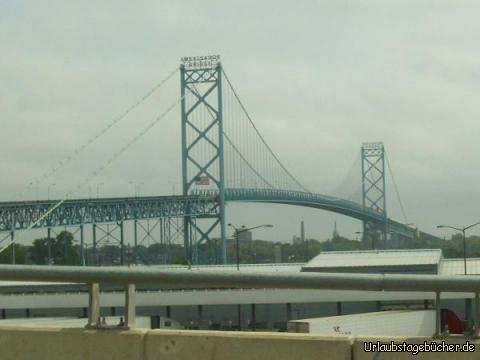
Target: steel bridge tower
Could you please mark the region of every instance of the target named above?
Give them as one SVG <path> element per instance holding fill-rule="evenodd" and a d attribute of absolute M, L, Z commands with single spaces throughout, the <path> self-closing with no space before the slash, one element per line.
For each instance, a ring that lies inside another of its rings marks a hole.
<path fill-rule="evenodd" d="M 223 131 L 222 88 L 222 69 L 219 56 L 209 56 L 185 57 L 181 59 L 180 73 L 181 77 L 181 131 L 183 195 L 186 196 L 195 191 L 195 187 L 203 186 L 218 193 L 218 202 L 219 210 L 218 215 L 207 216 L 196 218 L 187 213 L 184 217 L 184 245 L 187 259 L 191 264 L 193 256 L 194 245 L 210 239 L 212 232 L 219 229 L 222 242 L 222 259 L 226 264 L 226 249 L 225 203 L 224 186 L 225 182 L 224 159 Z"/>
<path fill-rule="evenodd" d="M 371 209 L 381 214 L 384 219 L 383 226 L 366 221 L 363 222 L 363 240 L 371 243 L 372 248 L 376 248 L 380 245 L 378 241 L 381 235 L 383 239 L 383 246 L 385 246 L 388 230 L 386 199 L 385 166 L 385 151 L 383 143 L 379 142 L 362 143 L 361 153 L 362 175 L 362 207 Z"/>

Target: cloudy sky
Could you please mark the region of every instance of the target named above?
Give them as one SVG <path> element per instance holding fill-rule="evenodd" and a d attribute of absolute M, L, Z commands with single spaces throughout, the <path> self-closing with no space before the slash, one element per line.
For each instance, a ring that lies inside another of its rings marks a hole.
<path fill-rule="evenodd" d="M 0 151 L 3 155 L 0 194 L 2 201 L 52 197 L 61 198 L 65 192 L 84 184 L 75 196 L 133 196 L 135 184 L 140 195 L 169 194 L 180 191 L 180 119 L 178 107 L 96 177 L 86 182 L 87 176 L 100 167 L 140 130 L 179 97 L 179 79 L 176 75 L 147 102 L 60 171 L 37 186 L 27 186 L 47 173 L 178 66 L 180 56 L 220 54 L 225 68 L 260 131 L 288 168 L 313 191 L 329 194 L 344 180 L 359 154 L 361 143 L 367 141 L 384 141 L 409 221 L 417 224 L 423 230 L 442 236 L 451 234 L 435 229 L 436 224 L 467 225 L 480 219 L 478 178 L 479 134 L 480 46 L 478 42 L 480 5 L 474 1 L 327 1 L 280 2 L 276 1 L 130 1 L 36 2 L 0 0 L 0 106 L 1 116 Z M 332 234 L 334 220 L 338 223 L 340 233 L 348 237 L 360 229 L 360 223 L 335 214 L 293 207 L 229 204 L 228 221 L 240 224 L 272 223 L 275 228 L 262 231 L 256 237 L 274 240 L 289 240 L 298 231 L 300 219 L 305 219 L 308 237 L 325 238 Z M 389 211 L 392 217 L 402 220 L 397 201 L 389 191 Z"/>

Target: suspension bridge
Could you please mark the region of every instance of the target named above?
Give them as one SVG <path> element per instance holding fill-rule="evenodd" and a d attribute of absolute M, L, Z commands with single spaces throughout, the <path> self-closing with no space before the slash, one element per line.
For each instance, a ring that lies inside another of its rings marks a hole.
<path fill-rule="evenodd" d="M 401 222 L 389 218 L 387 214 L 385 149 L 382 143 L 364 143 L 361 150 L 361 198 L 331 196 L 312 192 L 288 170 L 257 129 L 217 56 L 182 58 L 180 68 L 171 73 L 131 107 L 104 127 L 58 166 L 39 179 L 38 183 L 54 176 L 63 166 L 106 133 L 175 75 L 180 75 L 180 97 L 152 122 L 136 134 L 99 169 L 95 171 L 74 189 L 78 189 L 97 175 L 149 131 L 170 112 L 179 106 L 181 110 L 182 196 L 158 196 L 74 199 L 71 191 L 60 200 L 0 202 L 0 245 L 5 250 L 9 244 L 15 244 L 16 233 L 41 228 L 47 229 L 49 240 L 55 228 L 76 227 L 80 233 L 80 246 L 84 263 L 85 236 L 86 226 L 91 226 L 92 246 L 94 253 L 104 237 L 115 236 L 120 246 L 120 262 L 124 264 L 125 240 L 124 221 L 133 222 L 134 252 L 145 237 L 153 237 L 153 231 L 159 234 L 160 242 L 166 244 L 181 239 L 187 260 L 193 261 L 193 247 L 215 236 L 221 239 L 221 257 L 225 263 L 227 256 L 227 248 L 225 216 L 227 202 L 269 203 L 301 206 L 334 212 L 360 220 L 364 225 L 363 237 L 381 240 L 376 245 L 385 244 L 389 234 L 411 238 L 432 236 Z"/>

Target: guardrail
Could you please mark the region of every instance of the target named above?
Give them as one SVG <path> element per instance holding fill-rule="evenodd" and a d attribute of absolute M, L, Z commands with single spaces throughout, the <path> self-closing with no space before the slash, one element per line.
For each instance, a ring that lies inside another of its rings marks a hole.
<path fill-rule="evenodd" d="M 0 265 L 0 280 L 29 281 L 43 281 L 67 283 L 84 283 L 89 285 L 88 327 L 101 327 L 100 316 L 100 283 L 121 284 L 125 286 L 125 319 L 124 328 L 129 328 L 135 324 L 135 284 L 154 284 L 168 287 L 191 288 L 266 288 L 289 289 L 346 290 L 377 291 L 397 291 L 434 292 L 436 296 L 435 306 L 436 310 L 436 337 L 441 335 L 440 296 L 442 292 L 475 293 L 475 316 L 474 327 L 476 336 L 480 335 L 480 276 L 460 276 L 385 274 L 312 273 L 286 273 L 270 272 L 255 273 L 232 271 L 223 271 L 219 273 L 190 270 L 163 270 L 147 268 L 91 267 L 53 266 Z"/>

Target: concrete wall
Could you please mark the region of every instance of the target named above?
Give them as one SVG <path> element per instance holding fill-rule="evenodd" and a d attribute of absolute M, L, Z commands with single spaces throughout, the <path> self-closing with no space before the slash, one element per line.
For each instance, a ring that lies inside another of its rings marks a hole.
<path fill-rule="evenodd" d="M 146 359 L 185 360 L 193 359 L 197 360 L 210 359 L 263 360 L 325 359 L 342 360 L 351 359 L 351 344 L 348 337 L 322 337 L 299 334 L 250 332 L 188 331 L 171 331 L 153 330 L 148 332 L 145 339 L 146 349 Z"/>
<path fill-rule="evenodd" d="M 5 326 L 0 328 L 0 360 L 25 360 L 29 359 L 46 360 L 95 360 L 99 359 L 118 360 L 185 360 L 190 359 L 201 360 L 205 359 L 214 360 L 226 359 L 241 360 L 295 360 L 326 359 L 339 360 L 364 359 L 479 359 L 480 349 L 473 353 L 422 353 L 416 356 L 409 353 L 385 353 L 377 354 L 364 351 L 364 341 L 389 343 L 392 339 L 378 338 L 323 337 L 302 334 L 251 332 L 187 331 L 137 329 L 128 331 L 120 330 L 98 330 L 21 327 L 9 327 Z M 394 338 L 395 343 L 403 342 L 420 344 L 431 339 L 417 338 Z M 448 343 L 465 344 L 466 338 L 449 338 Z M 480 340 L 468 340 L 479 348 Z"/>
<path fill-rule="evenodd" d="M 5 327 L 0 328 L 0 360 L 25 360 L 29 359 L 48 360 L 75 360 L 98 359 L 130 359 L 135 360 L 145 359 L 144 337 L 147 330 L 116 331 L 106 331 L 78 329 L 65 329 L 44 327 L 40 328 L 26 327 Z"/>

